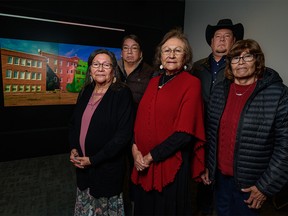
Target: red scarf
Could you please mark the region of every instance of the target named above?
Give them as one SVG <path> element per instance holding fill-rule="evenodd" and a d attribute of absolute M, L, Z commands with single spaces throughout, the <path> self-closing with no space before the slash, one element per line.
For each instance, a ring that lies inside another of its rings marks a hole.
<path fill-rule="evenodd" d="M 158 87 L 160 76 L 152 78 L 145 92 L 138 108 L 134 131 L 135 133 L 135 142 L 139 150 L 145 155 L 175 132 L 185 132 L 194 136 L 197 140 L 192 154 L 193 158 L 191 166 L 192 170 L 192 177 L 199 180 L 200 175 L 204 170 L 204 150 L 203 145 L 205 140 L 204 121 L 203 119 L 204 115 L 202 98 L 201 93 L 201 84 L 199 80 L 186 72 L 181 72 L 160 89 Z M 174 181 L 175 176 L 182 163 L 182 158 L 181 153 L 179 150 L 176 154 L 168 158 L 164 161 L 150 164 L 149 168 L 143 172 L 138 172 L 134 166 L 131 177 L 134 184 L 140 184 L 147 191 L 155 189 L 161 192 L 166 185 Z"/>

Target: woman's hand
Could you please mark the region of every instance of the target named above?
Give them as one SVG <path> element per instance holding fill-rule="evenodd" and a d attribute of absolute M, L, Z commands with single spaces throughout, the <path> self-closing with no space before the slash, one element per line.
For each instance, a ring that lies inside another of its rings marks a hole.
<path fill-rule="evenodd" d="M 133 143 L 132 148 L 132 153 L 134 160 L 134 165 L 137 170 L 138 171 L 142 171 L 146 168 L 150 166 L 147 164 L 145 164 L 144 159 L 142 154 L 138 149 L 135 143 L 134 145 Z"/>
<path fill-rule="evenodd" d="M 250 196 L 249 196 L 248 200 L 244 200 L 245 203 L 247 203 L 249 208 L 258 209 L 260 209 L 262 206 L 264 202 L 267 198 L 266 195 L 264 195 L 261 191 L 260 192 L 256 186 L 253 186 L 248 188 L 242 189 L 240 190 L 243 192 L 250 192 Z"/>
<path fill-rule="evenodd" d="M 80 168 L 84 168 L 84 167 L 89 165 L 91 164 L 89 158 L 90 157 L 79 157 L 79 155 L 77 149 L 72 149 L 70 155 L 70 160 L 73 164 L 75 167 Z"/>
<path fill-rule="evenodd" d="M 211 184 L 211 180 L 209 178 L 209 171 L 206 167 L 205 171 L 201 176 L 201 178 L 204 184 L 206 185 L 210 185 Z"/>
<path fill-rule="evenodd" d="M 77 157 L 76 159 L 78 162 L 77 167 L 80 168 L 84 168 L 90 165 L 91 165 L 91 163 L 89 157 L 85 157 L 87 156 L 83 157 Z"/>
<path fill-rule="evenodd" d="M 143 159 L 145 164 L 150 165 L 150 164 L 153 160 L 152 156 L 151 156 L 150 152 L 146 155 L 145 155 Z"/>

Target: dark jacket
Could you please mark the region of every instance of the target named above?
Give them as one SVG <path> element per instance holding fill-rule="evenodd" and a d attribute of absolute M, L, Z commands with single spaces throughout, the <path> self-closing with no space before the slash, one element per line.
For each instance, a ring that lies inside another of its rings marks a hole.
<path fill-rule="evenodd" d="M 210 63 L 210 59 L 212 58 L 212 52 L 209 56 L 203 59 L 196 61 L 193 65 L 191 72 L 193 75 L 200 79 L 202 87 L 202 91 L 203 99 L 205 103 L 205 109 L 207 106 L 207 104 L 209 100 L 212 87 L 224 79 L 224 74 L 225 64 L 224 66 L 223 64 L 217 73 L 217 76 L 216 81 L 213 85 L 212 80 L 212 75 Z"/>
<path fill-rule="evenodd" d="M 109 197 L 120 194 L 122 192 L 123 184 L 123 180 L 125 172 L 125 156 L 127 153 L 127 149 L 130 145 L 133 132 L 134 116 L 134 111 L 132 95 L 130 89 L 122 84 L 114 84 L 113 90 L 111 85 L 103 97 L 92 117 L 87 133 L 85 144 L 86 156 L 88 156 L 92 165 L 83 169 L 76 168 L 77 185 L 81 191 L 90 187 L 90 194 L 95 197 Z M 83 156 L 80 146 L 79 140 L 82 116 L 94 88 L 91 85 L 86 87 L 76 105 L 70 126 L 69 141 L 72 149 L 75 148 L 78 150 L 80 156 Z"/>
<path fill-rule="evenodd" d="M 125 82 L 128 85 L 132 92 L 134 101 L 137 108 L 140 101 L 149 82 L 152 77 L 154 71 L 152 67 L 143 61 L 140 62 L 134 71 L 132 71 L 128 77 L 124 68 L 123 60 L 122 59 L 118 61 L 118 74 L 120 77 L 121 81 Z"/>
<path fill-rule="evenodd" d="M 275 193 L 279 192 L 288 180 L 288 88 L 283 84 L 282 80 L 276 71 L 266 68 L 263 78 L 258 80 L 255 89 L 247 101 L 240 116 L 236 137 L 233 166 L 235 183 L 241 188 L 249 187 L 254 185 L 263 193 L 268 196 L 274 195 Z M 215 175 L 217 168 L 218 133 L 219 129 L 219 125 L 228 95 L 229 87 L 231 82 L 226 79 L 224 81 L 217 84 L 213 90 L 208 108 L 207 136 L 208 153 L 207 166 L 211 180 L 215 180 Z"/>

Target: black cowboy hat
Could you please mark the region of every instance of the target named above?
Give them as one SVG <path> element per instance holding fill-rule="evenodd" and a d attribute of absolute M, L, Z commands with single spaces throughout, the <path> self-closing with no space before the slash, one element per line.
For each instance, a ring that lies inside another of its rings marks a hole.
<path fill-rule="evenodd" d="M 219 20 L 216 26 L 207 25 L 206 32 L 206 40 L 210 47 L 211 44 L 211 40 L 214 35 L 215 32 L 220 29 L 228 29 L 232 30 L 233 33 L 236 39 L 236 41 L 239 40 L 243 39 L 244 33 L 244 28 L 242 24 L 240 23 L 233 25 L 231 19 L 221 19 L 223 20 Z"/>

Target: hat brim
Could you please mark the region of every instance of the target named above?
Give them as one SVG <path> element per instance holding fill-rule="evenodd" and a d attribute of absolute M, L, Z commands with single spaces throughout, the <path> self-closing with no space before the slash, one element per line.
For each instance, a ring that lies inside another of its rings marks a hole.
<path fill-rule="evenodd" d="M 211 45 L 211 40 L 213 37 L 215 32 L 220 29 L 228 29 L 232 30 L 234 37 L 235 35 L 236 40 L 242 40 L 244 35 L 244 28 L 242 24 L 240 23 L 233 25 L 220 25 L 214 26 L 208 25 L 206 29 L 206 41 L 210 47 Z"/>

